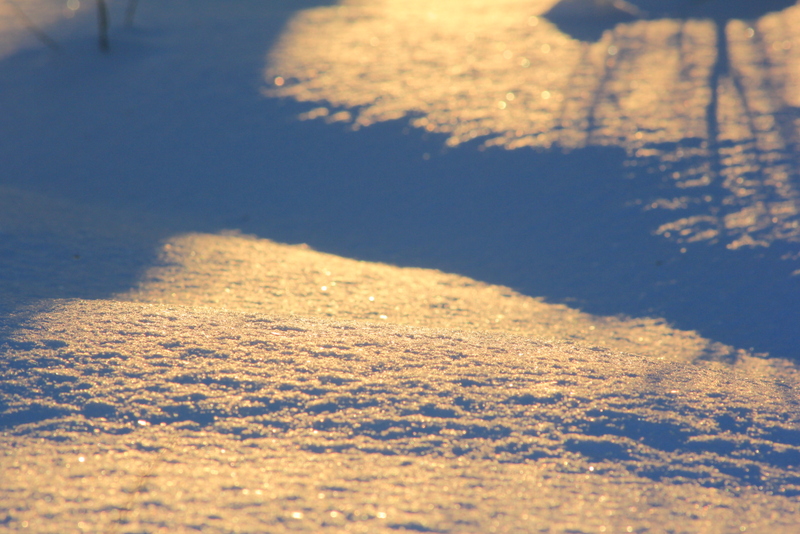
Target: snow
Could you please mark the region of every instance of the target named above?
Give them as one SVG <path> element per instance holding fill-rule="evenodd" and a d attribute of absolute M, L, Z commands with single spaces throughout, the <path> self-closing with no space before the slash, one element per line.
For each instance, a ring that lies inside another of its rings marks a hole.
<path fill-rule="evenodd" d="M 484 532 L 496 527 L 507 531 L 619 531 L 631 524 L 639 531 L 724 532 L 744 528 L 791 532 L 798 514 L 796 383 L 756 379 L 721 368 L 703 368 L 592 347 L 465 330 L 447 330 L 228 312 L 222 310 L 102 301 L 66 301 L 44 305 L 7 340 L 3 386 L 7 407 L 1 423 L 14 429 L 4 437 L 4 502 L 11 506 L 10 522 L 26 521 L 37 532 L 56 532 L 81 520 L 100 532 L 122 517 L 124 530 L 185 529 L 198 524 L 211 531 L 313 531 L 350 525 L 358 531 L 399 530 Z"/>
<path fill-rule="evenodd" d="M 0 4 L 0 174 L 0 524 L 11 531 L 48 532 L 740 532 L 796 532 L 800 525 L 798 328 L 797 71 L 800 43 L 789 29 L 800 8 L 781 1 L 723 14 L 715 0 L 638 20 L 604 21 L 596 40 L 579 40 L 546 18 L 556 1 L 262 2 L 139 2 L 133 28 L 123 26 L 127 1 L 110 0 L 111 50 L 97 50 L 94 2 L 31 1 Z M 24 27 L 15 5 L 59 45 L 54 51 Z M 726 24 L 725 56 L 714 28 Z"/>

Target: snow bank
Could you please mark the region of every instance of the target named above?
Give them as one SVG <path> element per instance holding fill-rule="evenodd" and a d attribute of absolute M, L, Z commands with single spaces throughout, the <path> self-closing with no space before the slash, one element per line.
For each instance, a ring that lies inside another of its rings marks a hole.
<path fill-rule="evenodd" d="M 117 295 L 120 299 L 154 303 L 222 307 L 230 310 L 390 322 L 416 326 L 504 331 L 542 340 L 567 340 L 676 361 L 715 360 L 747 360 L 746 352 L 704 338 L 693 332 L 676 329 L 659 319 L 594 316 L 560 304 L 545 303 L 543 299 L 524 296 L 506 287 L 490 285 L 465 277 L 430 269 L 408 268 L 354 260 L 315 251 L 304 245 L 291 246 L 236 233 L 219 235 L 193 233 L 173 236 L 165 243 L 155 264 L 147 270 L 134 290 Z"/>
<path fill-rule="evenodd" d="M 43 306 L 6 337 L 2 364 L 3 492 L 7 524 L 52 533 L 80 520 L 91 531 L 122 523 L 127 530 L 160 528 L 250 532 L 352 527 L 359 531 L 486 532 L 493 528 L 509 531 L 619 531 L 730 532 L 740 528 L 787 533 L 798 527 L 797 383 L 743 376 L 723 367 L 701 367 L 571 344 L 542 342 L 499 333 L 419 328 L 108 301 L 57 301 Z"/>

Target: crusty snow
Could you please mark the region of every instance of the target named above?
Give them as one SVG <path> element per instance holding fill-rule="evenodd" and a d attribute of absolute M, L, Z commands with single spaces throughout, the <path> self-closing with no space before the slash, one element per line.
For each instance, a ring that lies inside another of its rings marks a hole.
<path fill-rule="evenodd" d="M 7 341 L 3 366 L 4 425 L 3 490 L 8 523 L 18 528 L 23 520 L 37 532 L 63 532 L 64 526 L 84 522 L 90 530 L 119 529 L 132 532 L 199 528 L 213 532 L 318 531 L 324 527 L 369 532 L 385 530 L 448 532 L 610 531 L 667 532 L 793 531 L 798 525 L 797 383 L 743 376 L 725 368 L 693 366 L 599 348 L 464 330 L 429 329 L 108 301 L 55 301 L 35 311 Z"/>
<path fill-rule="evenodd" d="M 797 340 L 796 164 L 794 82 L 781 68 L 798 63 L 792 39 L 779 22 L 800 15 L 798 5 L 751 22 L 730 20 L 732 64 L 742 71 L 760 64 L 750 53 L 766 42 L 778 62 L 737 84 L 754 109 L 746 129 L 719 94 L 720 131 L 738 131 L 715 183 L 671 174 L 711 165 L 708 154 L 681 137 L 707 134 L 681 130 L 675 106 L 626 106 L 626 115 L 596 115 L 614 124 L 598 138 L 552 147 L 581 129 L 544 128 L 559 97 L 533 100 L 524 89 L 559 79 L 563 51 L 607 54 L 606 105 L 626 76 L 632 49 L 672 58 L 671 36 L 681 24 L 686 38 L 707 35 L 706 20 L 655 16 L 606 30 L 599 45 L 558 33 L 543 15 L 556 2 L 503 0 L 501 12 L 485 2 L 262 2 L 140 2 L 133 28 L 122 27 L 127 1 L 111 0 L 111 51 L 96 51 L 94 2 L 0 2 L 0 124 L 0 531 L 41 533 L 290 532 L 797 533 L 800 527 L 800 409 Z M 522 66 L 513 45 L 545 39 L 552 62 L 535 71 Z M 29 32 L 15 5 L 59 44 L 55 51 Z M 690 211 L 686 226 L 656 215 L 655 205 Z M 647 76 L 679 85 L 670 62 Z M 651 126 L 638 146 L 634 124 L 648 113 Z M 715 235 L 694 233 L 712 215 L 720 221 Z M 523 78 L 502 67 L 510 49 Z M 713 60 L 703 39 L 689 53 Z M 691 94 L 710 96 L 694 72 Z M 527 105 L 528 114 L 502 114 Z"/>

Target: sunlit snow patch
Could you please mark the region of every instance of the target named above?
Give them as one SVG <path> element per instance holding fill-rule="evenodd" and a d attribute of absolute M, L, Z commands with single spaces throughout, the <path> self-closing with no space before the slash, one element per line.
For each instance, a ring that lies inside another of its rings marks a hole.
<path fill-rule="evenodd" d="M 724 532 L 742 526 L 785 533 L 797 526 L 799 487 L 795 471 L 800 462 L 794 372 L 779 378 L 754 373 L 747 377 L 724 368 L 701 367 L 563 343 L 545 343 L 508 335 L 297 318 L 107 301 L 50 302 L 31 320 L 5 336 L 0 372 L 3 477 L 0 492 L 11 511 L 6 523 L 36 522 L 36 531 L 52 532 L 77 519 L 91 525 L 137 524 L 194 525 L 270 525 L 280 532 L 282 517 L 301 521 L 296 527 L 316 532 L 332 518 L 330 511 L 349 510 L 340 521 L 372 531 L 387 529 L 482 532 L 495 528 L 524 531 L 534 517 L 540 525 L 598 529 L 603 526 L 699 530 L 711 517 Z M 47 529 L 35 503 L 48 494 Z M 433 507 L 418 504 L 427 495 Z"/>

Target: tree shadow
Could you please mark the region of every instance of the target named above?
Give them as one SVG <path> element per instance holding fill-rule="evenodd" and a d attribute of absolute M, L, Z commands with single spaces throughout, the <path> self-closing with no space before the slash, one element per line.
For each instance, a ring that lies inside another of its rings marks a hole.
<path fill-rule="evenodd" d="M 639 32 L 624 23 L 640 20 L 672 19 L 680 23 L 670 45 L 679 53 L 679 82 L 670 88 L 681 95 L 668 97 L 674 118 L 685 118 L 689 124 L 691 92 L 680 87 L 692 87 L 691 73 L 699 67 L 687 52 L 695 47 L 690 26 L 701 20 L 712 21 L 715 39 L 713 45 L 714 63 L 709 66 L 706 86 L 709 91 L 704 110 L 704 133 L 669 142 L 658 139 L 638 141 L 630 138 L 621 142 L 633 154 L 629 166 L 649 169 L 650 173 L 673 177 L 678 188 L 710 186 L 708 198 L 722 199 L 722 214 L 698 214 L 664 226 L 661 233 L 666 235 L 684 233 L 689 241 L 731 236 L 733 248 L 756 245 L 767 246 L 775 240 L 798 241 L 797 194 L 792 183 L 798 179 L 798 160 L 800 136 L 796 125 L 800 110 L 785 101 L 789 92 L 780 74 L 775 75 L 775 56 L 769 53 L 782 43 L 769 43 L 755 23 L 748 29 L 746 50 L 742 51 L 741 28 L 730 29 L 733 21 L 754 21 L 758 17 L 795 5 L 795 0 L 773 0 L 766 2 L 687 0 L 664 2 L 638 0 L 628 3 L 575 0 L 562 0 L 545 15 L 563 32 L 586 43 L 604 38 L 612 56 L 598 73 L 591 63 L 588 43 L 573 73 L 575 79 L 586 70 L 601 80 L 587 109 L 585 135 L 588 143 L 593 142 L 597 110 L 601 104 L 611 105 L 622 116 L 631 111 L 618 107 L 617 100 L 632 96 L 617 94 L 605 87 L 622 66 L 650 69 L 652 65 L 640 65 L 640 56 L 648 44 L 641 40 L 647 29 L 639 24 Z M 737 62 L 732 59 L 732 44 L 739 46 Z M 577 8 L 595 5 L 594 11 Z M 574 93 L 586 90 L 577 84 Z M 786 209 L 787 203 L 795 203 L 795 208 Z M 644 129 L 656 127 L 645 123 Z M 698 197 L 691 202 L 705 202 Z"/>
<path fill-rule="evenodd" d="M 749 0 L 630 0 L 618 2 L 610 0 L 561 0 L 543 15 L 565 34 L 582 41 L 593 42 L 600 40 L 604 33 L 614 29 L 617 25 L 638 20 L 650 20 L 662 18 L 685 19 L 710 19 L 715 21 L 718 34 L 725 28 L 727 22 L 734 19 L 747 20 L 757 19 L 768 13 L 782 10 L 796 4 L 796 0 L 763 0 L 756 2 Z"/>
<path fill-rule="evenodd" d="M 41 296 L 95 298 L 123 292 L 135 284 L 140 271 L 149 265 L 164 233 L 237 229 L 281 242 L 307 243 L 316 249 L 354 258 L 455 272 L 602 315 L 657 316 L 719 342 L 785 357 L 798 358 L 798 278 L 782 257 L 793 252 L 790 244 L 775 242 L 771 247 L 730 251 L 718 243 L 698 244 L 687 251 L 653 233 L 670 218 L 657 210 L 642 212 L 642 204 L 669 194 L 674 185 L 652 176 L 645 167 L 631 168 L 624 148 L 591 146 L 570 151 L 484 148 L 478 140 L 445 150 L 445 137 L 409 127 L 408 118 L 373 125 L 354 132 L 348 124 L 296 120 L 312 106 L 287 100 L 258 98 L 264 51 L 270 49 L 293 11 L 288 8 L 283 16 L 275 16 L 232 66 L 225 57 L 202 72 L 188 70 L 162 50 L 155 67 L 184 87 L 179 100 L 168 100 L 138 77 L 139 65 L 149 60 L 124 40 L 115 48 L 126 60 L 104 66 L 88 65 L 86 78 L 38 100 L 43 90 L 27 96 L 39 73 L 31 71 L 30 56 L 18 55 L 0 64 L 0 79 L 7 82 L 21 111 L 64 117 L 59 105 L 87 109 L 85 84 L 98 83 L 107 97 L 94 103 L 91 116 L 71 115 L 78 124 L 74 138 L 63 139 L 33 124 L 21 127 L 3 150 L 3 171 L 16 186 L 80 202 L 145 213 L 167 221 L 132 245 L 88 236 L 81 251 L 60 237 L 45 233 L 38 241 L 8 236 L 3 279 L 19 279 L 26 288 L 44 284 Z M 141 106 L 116 99 L 110 72 L 125 70 L 128 80 L 153 94 L 143 97 Z M 224 78 L 231 93 L 204 92 L 207 77 Z M 81 271 L 63 268 L 77 254 L 95 259 Z M 52 173 L 29 174 L 47 157 L 57 162 Z M 214 53 L 214 46 L 235 46 L 235 42 L 198 44 L 195 53 Z M 23 262 L 12 256 L 27 247 L 40 250 Z M 58 164 L 71 169 L 68 181 L 57 174 Z M 176 117 L 186 122 L 162 123 L 161 117 Z"/>
<path fill-rule="evenodd" d="M 148 267 L 155 263 L 161 241 L 174 233 L 194 229 L 193 223 L 171 215 L 168 210 L 140 210 L 149 197 L 178 192 L 167 181 L 144 192 L 148 180 L 136 180 L 135 172 L 149 172 L 139 164 L 132 164 L 128 173 L 119 170 L 126 165 L 126 142 L 117 138 L 111 146 L 91 147 L 103 134 L 99 132 L 92 111 L 98 109 L 111 122 L 111 131 L 125 131 L 126 117 L 135 112 L 111 83 L 119 80 L 116 74 L 170 53 L 156 44 L 165 37 L 169 24 L 197 24 L 197 20 L 168 20 L 175 14 L 168 5 L 139 2 L 134 23 L 128 29 L 121 10 L 123 3 L 113 6 L 109 53 L 98 53 L 94 4 L 79 12 L 77 16 L 47 28 L 47 39 L 58 45 L 49 47 L 41 43 L 25 46 L 0 61 L 0 75 L 7 103 L 5 124 L 29 122 L 28 137 L 15 135 L 11 127 L 0 129 L 0 139 L 11 157 L 2 162 L 3 182 L 0 186 L 0 329 L 0 345 L 14 329 L 42 309 L 40 302 L 46 299 L 81 298 L 105 298 L 128 290 Z M 232 84 L 242 84 L 256 95 L 264 50 L 271 48 L 297 10 L 335 4 L 335 0 L 276 0 L 258 5 L 225 6 L 224 13 L 245 9 L 268 11 L 257 34 L 242 37 L 252 41 L 235 66 L 224 73 Z M 75 109 L 72 119 L 73 135 L 62 137 L 63 125 L 53 125 L 40 115 L 57 114 L 57 107 Z M 90 89 L 93 84 L 106 84 L 104 96 L 94 103 L 97 94 Z M 209 47 L 218 46 L 212 34 L 197 40 Z M 133 156 L 158 165 L 146 154 L 133 150 Z M 198 10 L 192 15 L 200 19 L 211 15 Z M 98 161 L 108 163 L 108 169 L 97 168 Z M 20 119 L 20 115 L 32 112 L 30 120 Z M 128 197 L 122 204 L 113 200 Z M 178 188 L 187 185 L 176 180 Z M 156 172 L 157 181 L 165 177 Z"/>
<path fill-rule="evenodd" d="M 792 246 L 778 243 L 769 248 L 731 251 L 721 244 L 698 245 L 687 252 L 652 232 L 667 218 L 661 211 L 640 211 L 640 199 L 658 198 L 672 185 L 639 176 L 628 178 L 627 153 L 619 148 L 591 147 L 570 151 L 481 149 L 477 141 L 441 153 L 443 138 L 408 129 L 405 120 L 374 125 L 355 133 L 318 123 L 288 124 L 273 142 L 274 153 L 293 154 L 289 159 L 271 162 L 272 175 L 242 185 L 248 199 L 238 203 L 241 215 L 230 212 L 228 225 L 280 241 L 307 243 L 316 249 L 366 260 L 440 269 L 511 287 L 523 293 L 569 304 L 596 315 L 662 316 L 682 329 L 693 329 L 714 340 L 778 356 L 796 357 L 797 277 L 790 276 L 793 262 L 780 261 Z"/>

